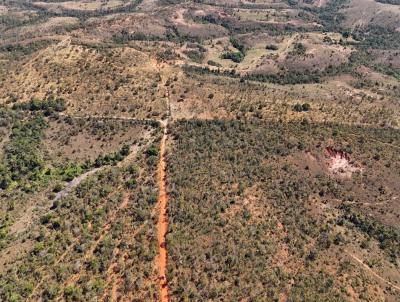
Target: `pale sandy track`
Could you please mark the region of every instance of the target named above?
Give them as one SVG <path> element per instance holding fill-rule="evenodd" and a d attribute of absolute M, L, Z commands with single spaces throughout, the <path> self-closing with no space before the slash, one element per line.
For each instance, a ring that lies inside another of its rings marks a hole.
<path fill-rule="evenodd" d="M 355 261 L 363 267 L 366 271 L 372 275 L 377 279 L 384 283 L 385 283 L 394 289 L 400 291 L 400 287 L 387 280 L 378 274 L 374 271 L 366 264 L 363 261 L 353 254 L 347 251 L 345 251 L 347 255 L 348 255 Z"/>
<path fill-rule="evenodd" d="M 57 193 L 55 199 L 54 197 L 54 201 L 56 201 L 67 196 L 75 188 L 84 180 L 90 176 L 94 174 L 100 170 L 105 168 L 108 166 L 103 166 L 101 167 L 95 168 L 74 178 L 73 180 L 69 182 L 63 190 Z"/>

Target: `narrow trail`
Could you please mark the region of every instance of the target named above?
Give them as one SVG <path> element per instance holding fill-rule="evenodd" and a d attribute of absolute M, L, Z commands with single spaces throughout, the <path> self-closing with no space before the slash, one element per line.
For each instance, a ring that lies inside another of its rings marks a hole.
<path fill-rule="evenodd" d="M 93 243 L 91 245 L 89 249 L 82 258 L 83 262 L 77 273 L 75 273 L 66 280 L 63 285 L 64 290 L 68 286 L 73 284 L 78 281 L 85 271 L 84 266 L 84 262 L 88 260 L 94 253 L 97 247 L 107 234 L 111 227 L 113 222 L 120 211 L 126 208 L 129 202 L 129 196 L 125 194 L 121 203 L 116 210 L 112 212 L 106 222 L 103 226 L 99 238 Z M 63 301 L 63 296 L 58 296 L 55 301 Z M 41 285 L 45 281 L 42 278 Z M 40 287 L 39 283 L 36 288 Z M 30 298 L 34 296 L 31 294 Z M 63 258 L 65 253 L 61 257 Z"/>
<path fill-rule="evenodd" d="M 107 296 L 110 292 L 106 289 L 111 283 L 111 293 L 109 299 L 112 302 L 117 301 L 118 287 L 121 282 L 122 284 L 122 280 L 119 280 L 123 277 L 122 276 L 114 271 L 118 266 L 117 262 L 119 257 L 125 260 L 127 257 L 126 251 L 123 255 L 119 255 L 121 251 L 120 251 L 118 247 L 116 247 L 113 252 L 115 258 L 112 262 L 110 266 L 108 267 L 107 272 L 106 288 L 100 301 L 107 301 Z M 118 246 L 121 242 L 119 239 L 116 245 Z"/>
<path fill-rule="evenodd" d="M 118 258 L 123 259 L 128 259 L 128 255 L 126 251 L 119 255 L 121 252 L 118 247 L 114 249 L 115 258 L 110 265 L 107 270 L 107 274 L 106 287 L 111 286 L 111 292 L 110 301 L 113 302 L 118 300 L 118 289 L 123 286 L 123 272 L 114 273 L 114 268 L 118 267 Z M 137 228 L 131 236 L 134 238 L 137 236 L 148 223 L 148 221 L 146 221 Z M 109 293 L 106 288 L 100 301 L 106 301 L 107 295 Z M 120 297 L 122 302 L 126 300 L 129 301 L 129 296 L 125 295 Z M 156 210 L 156 206 L 152 211 L 151 216 L 153 216 Z M 121 240 L 118 240 L 116 246 L 120 246 Z"/>
<path fill-rule="evenodd" d="M 394 289 L 400 291 L 400 287 L 394 284 L 388 280 L 379 275 L 360 259 L 358 257 L 351 253 L 346 250 L 345 249 L 346 254 L 359 264 L 368 272 L 382 282 L 385 283 Z"/>
<path fill-rule="evenodd" d="M 75 179 L 68 183 L 67 187 L 63 190 L 59 192 L 56 196 L 54 200 L 57 200 L 66 197 L 76 187 L 84 180 L 88 177 L 99 171 L 110 166 L 101 166 L 103 167 L 96 168 L 85 173 L 75 178 Z M 63 261 L 72 251 L 76 245 L 79 241 L 81 237 L 76 237 L 66 249 L 56 260 L 53 265 L 57 265 Z M 131 147 L 130 153 L 125 159 L 118 163 L 117 167 L 121 167 L 125 164 L 133 159 L 137 155 L 138 149 L 136 148 L 132 149 Z M 36 285 L 28 298 L 30 299 L 35 296 L 40 288 L 43 284 L 43 283 L 47 281 L 47 277 L 43 277 Z M 117 211 L 121 209 L 126 207 L 128 200 L 126 195 L 123 202 Z M 111 223 L 103 227 L 105 228 L 109 228 Z"/>
<path fill-rule="evenodd" d="M 81 238 L 81 236 L 79 236 L 75 238 L 65 250 L 56 260 L 54 263 L 54 265 L 56 265 L 62 262 L 69 254 L 74 248 Z M 48 281 L 49 277 L 50 276 L 43 276 L 33 289 L 30 295 L 28 296 L 28 300 L 34 299 L 33 298 L 38 292 L 38 291 L 45 282 Z"/>
<path fill-rule="evenodd" d="M 85 271 L 84 264 L 89 258 L 93 256 L 96 249 L 100 243 L 105 237 L 108 233 L 119 212 L 127 207 L 129 202 L 129 195 L 125 194 L 121 203 L 116 210 L 112 212 L 107 221 L 103 226 L 100 235 L 98 239 L 92 243 L 82 259 L 82 264 L 78 272 L 74 274 L 65 282 L 65 286 L 71 285 L 77 282 L 84 272 Z"/>

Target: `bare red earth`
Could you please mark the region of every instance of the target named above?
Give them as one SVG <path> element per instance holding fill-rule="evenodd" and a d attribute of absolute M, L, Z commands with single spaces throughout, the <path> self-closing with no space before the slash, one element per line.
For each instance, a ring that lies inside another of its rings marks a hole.
<path fill-rule="evenodd" d="M 159 174 L 159 198 L 158 200 L 160 208 L 159 216 L 158 229 L 159 255 L 159 276 L 160 286 L 161 302 L 168 302 L 168 288 L 166 275 L 167 267 L 167 259 L 166 236 L 168 228 L 167 205 L 168 200 L 167 197 L 165 179 L 165 170 L 166 166 L 165 159 L 165 147 L 167 134 L 167 130 L 165 126 L 163 137 L 161 141 L 160 151 Z"/>

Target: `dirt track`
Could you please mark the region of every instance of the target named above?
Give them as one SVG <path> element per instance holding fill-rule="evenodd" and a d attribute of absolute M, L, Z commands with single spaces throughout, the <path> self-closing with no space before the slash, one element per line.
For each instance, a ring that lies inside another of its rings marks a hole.
<path fill-rule="evenodd" d="M 400 287 L 394 284 L 388 280 L 384 278 L 371 269 L 368 265 L 363 262 L 363 261 L 353 254 L 347 251 L 345 251 L 351 258 L 363 267 L 363 268 L 377 279 L 395 289 L 399 291 L 400 291 Z"/>
<path fill-rule="evenodd" d="M 160 151 L 159 174 L 159 200 L 158 200 L 160 208 L 159 212 L 158 231 L 159 253 L 159 274 L 161 297 L 160 301 L 164 302 L 168 302 L 168 288 L 166 276 L 167 268 L 167 259 L 166 236 L 168 228 L 167 205 L 167 197 L 165 179 L 165 170 L 166 166 L 165 159 L 165 147 L 167 135 L 167 129 L 165 126 L 163 137 L 161 141 Z"/>
<path fill-rule="evenodd" d="M 168 231 L 168 217 L 167 208 L 168 198 L 166 190 L 166 162 L 165 158 L 166 150 L 166 143 L 168 135 L 168 125 L 171 114 L 170 102 L 168 89 L 166 89 L 166 97 L 168 110 L 166 119 L 161 121 L 160 124 L 163 128 L 163 136 L 160 145 L 158 180 L 159 186 L 159 194 L 158 201 L 159 209 L 158 232 L 158 237 L 159 253 L 158 260 L 159 272 L 160 294 L 160 302 L 169 302 L 167 276 L 167 259 L 168 257 L 166 241 L 166 235 Z M 156 60 L 152 59 L 150 60 L 159 71 L 160 75 L 162 74 L 162 67 Z M 165 84 L 165 81 L 161 82 Z"/>

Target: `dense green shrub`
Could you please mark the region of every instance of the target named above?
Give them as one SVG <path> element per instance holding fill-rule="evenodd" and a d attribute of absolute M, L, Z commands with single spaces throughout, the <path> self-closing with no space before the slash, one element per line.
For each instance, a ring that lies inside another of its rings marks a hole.
<path fill-rule="evenodd" d="M 396 5 L 400 5 L 400 0 L 376 0 L 377 2 L 389 4 Z"/>
<path fill-rule="evenodd" d="M 348 220 L 361 230 L 366 233 L 380 242 L 381 248 L 389 251 L 394 258 L 400 257 L 400 232 L 394 229 L 383 225 L 375 221 L 368 218 L 361 214 L 348 211 L 343 217 Z"/>
<path fill-rule="evenodd" d="M 145 151 L 145 154 L 148 156 L 158 156 L 159 152 L 157 148 L 153 147 L 151 147 L 149 148 Z"/>
<path fill-rule="evenodd" d="M 231 60 L 236 63 L 240 63 L 244 59 L 245 55 L 241 52 L 226 52 L 221 55 L 222 60 L 223 59 L 227 59 Z"/>
<path fill-rule="evenodd" d="M 244 56 L 246 52 L 246 50 L 245 45 L 243 44 L 237 39 L 233 37 L 230 37 L 230 41 L 233 47 L 234 47 L 240 51 Z"/>
<path fill-rule="evenodd" d="M 100 156 L 95 160 L 94 165 L 95 167 L 99 167 L 105 165 L 115 165 L 119 162 L 123 160 L 130 152 L 130 148 L 128 145 L 124 145 L 118 152 L 113 153 Z"/>
<path fill-rule="evenodd" d="M 293 110 L 297 112 L 309 111 L 311 107 L 310 104 L 306 103 L 300 104 L 298 103 L 293 106 Z"/>
<path fill-rule="evenodd" d="M 11 185 L 12 182 L 20 183 L 22 180 L 28 186 L 29 186 L 41 177 L 41 174 L 44 168 L 44 163 L 40 158 L 38 152 L 44 134 L 43 131 L 47 124 L 43 117 L 39 116 L 30 119 L 21 121 L 15 120 L 13 125 L 9 143 L 5 146 L 2 164 L 0 164 L 0 186 L 4 189 Z"/>
<path fill-rule="evenodd" d="M 40 111 L 43 111 L 46 116 L 50 115 L 54 112 L 61 112 L 66 110 L 66 103 L 64 99 L 53 99 L 43 100 L 33 99 L 28 102 L 22 103 L 17 103 L 13 105 L 13 109 L 16 110 Z"/>
<path fill-rule="evenodd" d="M 190 59 L 195 62 L 200 63 L 204 60 L 205 56 L 204 53 L 198 50 L 188 49 L 190 50 L 185 50 L 184 53 Z"/>
<path fill-rule="evenodd" d="M 306 46 L 305 48 L 304 44 L 300 43 L 295 43 L 294 46 L 293 50 L 290 53 L 289 51 L 289 55 L 296 55 L 300 56 L 305 54 L 306 52 Z"/>
<path fill-rule="evenodd" d="M 277 45 L 273 44 L 267 44 L 266 47 L 267 50 L 270 50 L 275 51 L 279 49 L 279 47 Z"/>

